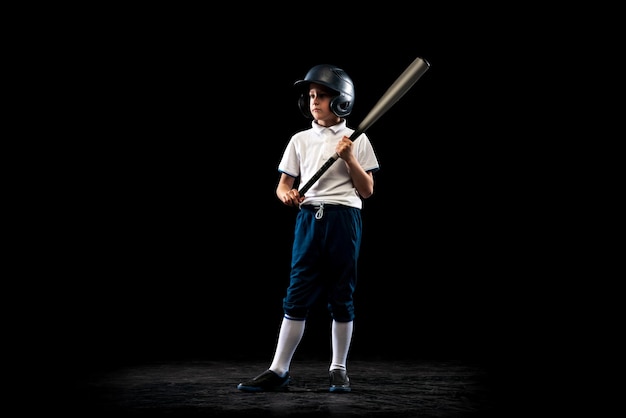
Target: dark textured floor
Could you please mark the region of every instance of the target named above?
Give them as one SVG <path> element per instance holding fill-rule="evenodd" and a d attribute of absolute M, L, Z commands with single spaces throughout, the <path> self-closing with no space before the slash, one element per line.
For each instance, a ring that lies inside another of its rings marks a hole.
<path fill-rule="evenodd" d="M 489 369 L 479 365 L 450 361 L 402 361 L 354 360 L 349 363 L 349 373 L 352 383 L 353 392 L 341 394 L 328 392 L 327 363 L 315 360 L 299 361 L 292 364 L 292 383 L 287 391 L 268 393 L 245 393 L 236 389 L 237 384 L 260 373 L 268 366 L 266 362 L 252 361 L 186 361 L 155 362 L 138 365 L 128 365 L 81 374 L 58 400 L 65 404 L 64 410 L 86 417 L 152 416 L 273 417 L 308 417 L 327 416 L 350 417 L 476 417 L 497 416 L 496 380 Z"/>

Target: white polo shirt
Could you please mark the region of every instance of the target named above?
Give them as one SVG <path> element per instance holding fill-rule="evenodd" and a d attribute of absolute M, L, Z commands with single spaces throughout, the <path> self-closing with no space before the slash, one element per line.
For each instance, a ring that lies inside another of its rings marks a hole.
<path fill-rule="evenodd" d="M 347 127 L 345 118 L 340 123 L 328 128 L 318 125 L 316 121 L 312 121 L 311 128 L 294 134 L 288 143 L 278 167 L 278 171 L 296 178 L 300 176 L 300 185 L 305 185 L 334 154 L 337 143 L 344 135 L 349 137 L 355 130 Z M 316 204 L 323 203 L 344 205 L 362 209 L 362 200 L 352 182 L 344 161 L 339 157 L 305 193 L 305 199 L 302 204 Z M 365 171 L 377 171 L 380 167 L 371 143 L 364 133 L 353 141 L 353 153 L 359 163 Z"/>

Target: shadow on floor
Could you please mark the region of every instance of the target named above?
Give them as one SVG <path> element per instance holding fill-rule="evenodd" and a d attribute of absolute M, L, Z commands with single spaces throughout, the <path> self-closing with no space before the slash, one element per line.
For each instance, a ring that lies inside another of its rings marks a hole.
<path fill-rule="evenodd" d="M 267 366 L 266 362 L 252 361 L 175 361 L 123 366 L 112 369 L 86 373 L 75 379 L 69 391 L 58 399 L 65 404 L 64 409 L 86 417 L 152 416 L 271 417 L 315 417 L 330 416 L 353 417 L 479 417 L 496 416 L 495 378 L 485 367 L 461 362 L 427 361 L 370 361 L 352 360 L 349 364 L 349 374 L 353 390 L 349 393 L 328 393 L 328 363 L 320 361 L 299 361 L 292 364 L 292 382 L 286 392 L 258 393 L 245 393 L 236 389 L 237 384 L 261 373 Z"/>

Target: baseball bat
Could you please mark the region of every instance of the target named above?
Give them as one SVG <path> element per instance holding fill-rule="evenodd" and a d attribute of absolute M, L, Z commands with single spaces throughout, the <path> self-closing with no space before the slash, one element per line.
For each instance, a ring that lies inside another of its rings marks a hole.
<path fill-rule="evenodd" d="M 368 129 L 398 101 L 417 81 L 429 68 L 430 64 L 421 57 L 417 57 L 403 72 L 386 91 L 358 126 L 349 138 L 352 142 Z M 303 196 L 310 188 L 328 169 L 340 156 L 336 153 L 330 157 L 299 191 L 300 196 Z"/>

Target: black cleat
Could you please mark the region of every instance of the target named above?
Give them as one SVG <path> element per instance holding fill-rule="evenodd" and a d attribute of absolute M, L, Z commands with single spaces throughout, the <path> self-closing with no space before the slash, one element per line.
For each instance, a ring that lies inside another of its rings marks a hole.
<path fill-rule="evenodd" d="M 350 382 L 348 377 L 346 371 L 342 370 L 331 370 L 329 373 L 330 380 L 330 384 L 329 391 L 332 392 L 351 392 Z"/>
<path fill-rule="evenodd" d="M 281 390 L 285 390 L 290 382 L 289 371 L 282 377 L 270 370 L 266 370 L 265 372 L 248 381 L 240 383 L 237 387 L 238 390 L 249 392 L 276 391 Z"/>

